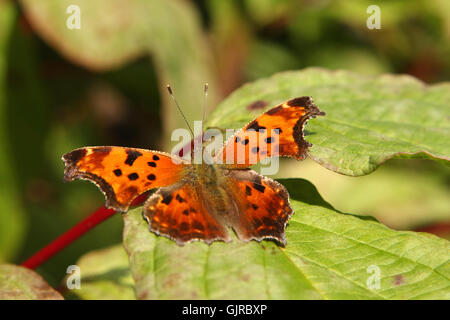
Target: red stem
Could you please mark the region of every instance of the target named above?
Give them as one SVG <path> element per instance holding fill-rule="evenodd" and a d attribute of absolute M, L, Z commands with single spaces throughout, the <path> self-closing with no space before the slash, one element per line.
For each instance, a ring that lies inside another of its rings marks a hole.
<path fill-rule="evenodd" d="M 24 262 L 23 261 L 22 266 L 32 269 L 36 268 L 66 247 L 77 239 L 96 226 L 113 215 L 116 211 L 112 209 L 108 209 L 104 207 L 101 207 L 77 224 L 46 246 Z M 132 205 L 137 205 L 143 203 L 147 195 L 148 194 L 142 194 L 133 201 Z"/>

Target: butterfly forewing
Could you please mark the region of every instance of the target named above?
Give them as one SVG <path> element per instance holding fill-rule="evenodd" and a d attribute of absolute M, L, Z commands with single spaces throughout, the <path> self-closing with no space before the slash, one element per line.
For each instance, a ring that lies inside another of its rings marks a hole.
<path fill-rule="evenodd" d="M 134 198 L 146 191 L 155 188 L 170 185 L 179 180 L 186 164 L 179 159 L 174 160 L 171 156 L 164 153 L 142 149 L 119 147 L 85 147 L 73 151 L 64 155 L 62 159 L 65 163 L 65 180 L 70 181 L 76 179 L 84 179 L 89 180 L 97 184 L 104 193 L 106 197 L 106 206 L 120 211 L 126 211 Z"/>
<path fill-rule="evenodd" d="M 216 162 L 226 164 L 232 167 L 247 167 L 255 164 L 265 158 L 277 156 L 286 156 L 298 159 L 305 159 L 308 149 L 311 145 L 303 138 L 303 128 L 309 118 L 326 114 L 318 109 L 314 104 L 310 96 L 293 99 L 288 101 L 275 107 L 264 113 L 251 122 L 241 130 L 227 142 L 222 150 L 216 157 Z"/>

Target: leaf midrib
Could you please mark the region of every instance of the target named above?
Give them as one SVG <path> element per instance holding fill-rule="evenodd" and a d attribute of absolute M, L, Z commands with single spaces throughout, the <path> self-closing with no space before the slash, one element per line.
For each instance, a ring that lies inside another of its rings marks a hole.
<path fill-rule="evenodd" d="M 310 284 L 313 289 L 316 290 L 317 293 L 322 296 L 323 299 L 328 300 L 329 300 L 325 293 L 323 293 L 320 289 L 315 286 L 313 282 L 300 267 L 292 261 L 292 260 L 287 254 L 285 250 L 277 246 L 279 251 L 284 255 L 287 260 Z"/>

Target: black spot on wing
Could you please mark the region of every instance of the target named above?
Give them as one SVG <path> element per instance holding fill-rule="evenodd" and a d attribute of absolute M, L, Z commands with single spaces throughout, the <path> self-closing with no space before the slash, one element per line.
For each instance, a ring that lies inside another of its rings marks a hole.
<path fill-rule="evenodd" d="M 122 173 L 121 169 L 117 169 L 112 172 L 118 177 L 122 175 Z"/>
<path fill-rule="evenodd" d="M 308 96 L 303 96 L 305 97 L 294 98 L 296 99 L 289 100 L 286 104 L 291 107 L 305 107 L 309 106 L 313 104 L 312 98 Z"/>
<path fill-rule="evenodd" d="M 156 167 L 156 163 L 154 162 L 147 162 L 148 166 L 152 167 Z"/>
<path fill-rule="evenodd" d="M 246 191 L 246 195 L 249 196 L 253 193 L 251 193 L 251 188 L 247 185 L 245 189 Z"/>
<path fill-rule="evenodd" d="M 127 157 L 125 161 L 125 164 L 132 166 L 134 162 L 138 157 L 142 156 L 142 153 L 138 151 L 130 149 L 126 149 Z"/>
<path fill-rule="evenodd" d="M 173 197 L 171 193 L 167 192 L 165 193 L 161 193 L 162 197 L 163 198 L 161 202 L 167 205 L 169 205 L 172 200 Z"/>
<path fill-rule="evenodd" d="M 273 108 L 266 112 L 266 114 L 271 115 L 275 114 L 282 109 L 284 108 L 280 105 L 278 106 Z"/>
<path fill-rule="evenodd" d="M 152 157 L 154 161 L 157 161 L 161 158 L 157 155 L 153 155 L 153 157 Z"/>
<path fill-rule="evenodd" d="M 147 179 L 152 181 L 156 179 L 156 176 L 153 174 L 149 174 L 147 177 Z"/>
<path fill-rule="evenodd" d="M 196 220 L 195 219 L 192 223 L 193 228 L 201 231 L 204 231 L 204 227 L 202 223 Z"/>
<path fill-rule="evenodd" d="M 177 199 L 179 203 L 185 202 L 185 201 L 178 193 L 176 196 L 176 201 Z"/>
<path fill-rule="evenodd" d="M 253 185 L 254 189 L 255 189 L 260 192 L 263 193 L 264 193 L 265 189 L 265 186 L 264 186 L 260 184 L 254 183 Z"/>
<path fill-rule="evenodd" d="M 132 173 L 128 175 L 128 179 L 133 181 L 138 179 L 139 177 L 137 173 Z"/>
<path fill-rule="evenodd" d="M 78 149 L 63 155 L 63 158 L 64 162 L 69 162 L 73 164 L 75 164 L 86 155 L 87 151 L 86 149 Z"/>
<path fill-rule="evenodd" d="M 252 129 L 258 132 L 260 131 L 258 130 L 264 130 L 267 128 L 263 126 L 260 126 L 258 122 L 258 121 L 255 120 L 253 121 L 247 126 L 246 130 L 248 130 Z"/>
<path fill-rule="evenodd" d="M 102 154 L 106 156 L 106 155 L 110 153 L 112 148 L 110 147 L 96 147 L 98 148 L 93 148 L 93 152 L 98 154 Z"/>

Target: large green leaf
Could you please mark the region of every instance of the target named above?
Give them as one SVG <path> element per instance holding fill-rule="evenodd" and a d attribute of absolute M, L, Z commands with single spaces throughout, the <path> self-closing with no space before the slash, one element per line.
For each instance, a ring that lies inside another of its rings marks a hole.
<path fill-rule="evenodd" d="M 448 241 L 428 234 L 394 231 L 377 222 L 348 214 L 339 213 L 321 198 L 314 186 L 305 180 L 297 179 L 279 180 L 288 188 L 295 213 L 290 221 L 286 232 L 287 246 L 283 248 L 270 241 L 244 243 L 236 239 L 231 243 L 214 242 L 211 246 L 198 241 L 181 247 L 165 237 L 159 237 L 148 231 L 148 226 L 141 215 L 142 208 L 133 209 L 125 215 L 124 245 L 129 255 L 131 271 L 136 284 L 136 296 L 141 299 L 345 299 L 450 299 L 450 245 Z M 367 282 L 374 267 L 380 270 L 380 289 L 367 287 Z"/>
<path fill-rule="evenodd" d="M 118 67 L 140 56 L 151 55 L 154 60 L 163 92 L 162 96 L 167 104 L 172 103 L 165 90 L 165 84 L 170 83 L 173 87 L 177 97 L 186 113 L 192 116 L 192 120 L 202 118 L 203 86 L 205 82 L 210 82 L 210 104 L 213 105 L 218 87 L 215 83 L 211 55 L 201 30 L 199 18 L 191 3 L 179 0 L 160 1 L 156 0 L 133 0 L 129 1 L 107 0 L 80 0 L 75 3 L 71 0 L 49 0 L 43 1 L 21 0 L 25 12 L 35 30 L 53 47 L 72 61 L 89 69 L 103 71 Z M 184 127 L 183 119 L 176 113 L 176 109 L 171 106 L 164 111 L 163 116 L 167 133 L 175 128 Z M 68 29 L 65 22 L 72 16 L 65 11 L 74 3 L 80 8 L 80 29 Z"/>
<path fill-rule="evenodd" d="M 90 252 L 79 259 L 76 264 L 80 268 L 81 276 L 80 289 L 73 289 L 69 292 L 85 300 L 128 300 L 135 299 L 134 288 L 134 284 L 129 267 L 127 254 L 121 245 L 117 245 L 109 248 Z"/>
<path fill-rule="evenodd" d="M 62 296 L 55 290 L 48 285 L 38 274 L 33 271 L 23 267 L 7 264 L 2 264 L 0 267 L 0 300 L 49 300 L 62 299 Z"/>
<path fill-rule="evenodd" d="M 240 128 L 259 114 L 261 110 L 251 111 L 246 108 L 257 100 L 262 100 L 273 106 L 287 99 L 302 96 L 312 96 L 317 106 L 326 112 L 326 116 L 311 120 L 306 129 L 306 139 L 314 145 L 309 152 L 310 157 L 329 169 L 343 174 L 357 176 L 370 173 L 386 160 L 395 157 L 399 158 L 416 157 L 437 159 L 444 162 L 450 159 L 450 82 L 429 86 L 409 76 L 384 75 L 376 77 L 364 76 L 345 71 L 329 71 L 322 69 L 310 68 L 300 71 L 284 72 L 243 86 L 223 101 L 209 118 L 208 126 L 226 128 Z"/>

